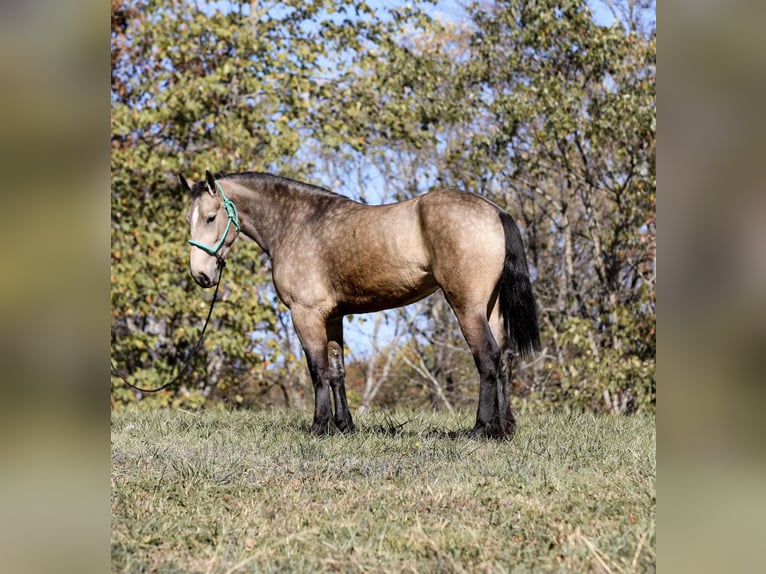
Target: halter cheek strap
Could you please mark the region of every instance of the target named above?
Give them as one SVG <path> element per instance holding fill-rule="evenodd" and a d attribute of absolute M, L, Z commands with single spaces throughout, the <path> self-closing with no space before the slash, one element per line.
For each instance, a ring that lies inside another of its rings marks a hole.
<path fill-rule="evenodd" d="M 241 231 L 238 214 L 237 207 L 231 200 L 226 197 L 223 190 L 218 181 L 215 184 L 224 202 L 224 207 L 227 213 L 228 219 L 226 227 L 222 235 L 214 247 L 192 240 L 187 241 L 190 245 L 197 247 L 221 260 L 218 252 L 223 245 L 232 224 L 233 223 L 238 233 Z"/>

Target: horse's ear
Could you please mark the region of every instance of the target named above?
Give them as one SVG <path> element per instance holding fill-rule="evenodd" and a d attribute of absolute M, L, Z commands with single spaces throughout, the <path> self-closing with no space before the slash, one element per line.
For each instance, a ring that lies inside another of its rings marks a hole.
<path fill-rule="evenodd" d="M 190 193 L 191 189 L 187 181 L 184 176 L 180 173 L 178 173 L 178 177 L 181 185 L 184 190 L 188 193 Z"/>
<path fill-rule="evenodd" d="M 211 173 L 207 169 L 205 173 L 206 175 L 206 179 L 208 190 L 212 195 L 216 195 L 217 192 L 216 187 L 215 179 Z"/>

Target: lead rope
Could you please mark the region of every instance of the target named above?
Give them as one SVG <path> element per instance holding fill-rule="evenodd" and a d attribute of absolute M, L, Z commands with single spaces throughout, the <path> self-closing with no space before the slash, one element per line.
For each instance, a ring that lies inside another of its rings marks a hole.
<path fill-rule="evenodd" d="M 111 374 L 119 378 L 126 385 L 141 392 L 148 393 L 154 393 L 165 389 L 176 383 L 184 372 L 188 367 L 201 346 L 203 341 L 205 332 L 211 317 L 213 308 L 216 301 L 218 290 L 222 280 L 222 276 L 225 263 L 221 257 L 221 269 L 219 277 L 206 319 L 201 332 L 199 339 L 192 349 L 185 363 L 176 375 L 169 381 L 157 388 L 152 389 L 148 389 L 137 386 L 127 381 L 124 374 L 115 368 L 114 364 L 110 364 Z"/>

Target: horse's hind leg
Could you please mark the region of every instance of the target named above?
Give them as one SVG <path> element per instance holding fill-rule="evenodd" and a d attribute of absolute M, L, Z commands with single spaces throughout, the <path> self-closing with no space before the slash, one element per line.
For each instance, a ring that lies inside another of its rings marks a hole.
<path fill-rule="evenodd" d="M 328 344 L 328 354 L 330 373 L 330 384 L 335 405 L 335 416 L 334 421 L 337 428 L 344 432 L 353 432 L 355 428 L 348 406 L 345 389 L 345 372 L 343 350 L 342 317 L 328 324 L 327 328 Z"/>
<path fill-rule="evenodd" d="M 476 366 L 480 376 L 480 383 L 479 402 L 474 433 L 497 438 L 505 436 L 509 431 L 505 422 L 505 417 L 500 415 L 501 392 L 499 383 L 501 354 L 500 349 L 492 333 L 486 314 L 486 306 L 478 306 L 466 311 L 453 306 L 464 336 L 473 355 Z"/>
<path fill-rule="evenodd" d="M 515 429 L 515 418 L 512 412 L 510 401 L 510 392 L 514 354 L 509 342 L 498 302 L 494 307 L 489 320 L 491 330 L 500 347 L 500 357 L 498 373 L 498 408 L 500 415 L 500 423 L 504 434 L 512 434 Z"/>

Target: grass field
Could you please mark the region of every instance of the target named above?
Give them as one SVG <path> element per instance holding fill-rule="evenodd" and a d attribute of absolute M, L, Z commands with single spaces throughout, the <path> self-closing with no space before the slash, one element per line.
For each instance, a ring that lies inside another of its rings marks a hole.
<path fill-rule="evenodd" d="M 129 411 L 112 413 L 112 571 L 117 572 L 593 572 L 642 572 L 656 570 L 655 419 L 580 415 L 521 415 L 516 435 L 509 443 L 474 439 L 458 431 L 472 426 L 473 413 L 447 414 L 402 411 L 367 415 L 357 421 L 358 433 L 317 438 L 308 434 L 309 415 L 298 411 L 242 412 Z"/>

